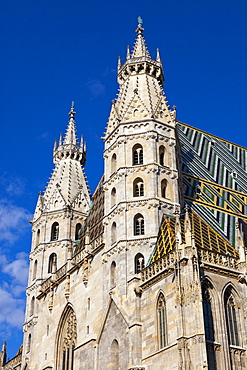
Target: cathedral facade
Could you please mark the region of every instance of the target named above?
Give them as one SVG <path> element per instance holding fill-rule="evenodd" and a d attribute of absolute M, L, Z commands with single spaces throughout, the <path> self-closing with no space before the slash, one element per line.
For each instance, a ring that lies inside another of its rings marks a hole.
<path fill-rule="evenodd" d="M 170 108 L 163 90 L 164 80 L 163 69 L 158 50 L 156 58 L 152 59 L 145 43 L 142 24 L 138 23 L 133 51 L 127 51 L 126 61 L 118 64 L 119 93 L 113 102 L 104 137 L 104 173 L 93 195 L 90 195 L 84 170 L 86 155 L 86 144 L 76 134 L 74 105 L 70 109 L 67 130 L 54 147 L 53 159 L 55 167 L 45 192 L 40 193 L 32 222 L 32 239 L 23 346 L 14 358 L 7 362 L 5 343 L 0 354 L 0 369 L 31 370 L 158 370 L 247 369 L 247 290 L 246 286 L 247 196 L 247 150 L 239 146 L 177 121 L 175 107 Z"/>

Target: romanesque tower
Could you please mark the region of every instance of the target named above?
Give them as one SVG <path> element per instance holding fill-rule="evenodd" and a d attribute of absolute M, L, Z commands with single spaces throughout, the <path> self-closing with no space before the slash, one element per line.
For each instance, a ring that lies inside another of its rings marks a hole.
<path fill-rule="evenodd" d="M 130 250 L 129 266 L 125 268 L 131 275 L 145 265 L 156 241 L 159 228 L 163 214 L 172 214 L 180 208 L 179 182 L 179 150 L 175 126 L 176 122 L 175 109 L 170 109 L 163 91 L 164 80 L 162 63 L 160 59 L 159 50 L 157 50 L 156 60 L 152 59 L 146 46 L 143 34 L 142 20 L 140 20 L 136 31 L 137 36 L 132 53 L 127 47 L 126 61 L 122 64 L 120 58 L 118 64 L 118 74 L 119 92 L 116 99 L 112 103 L 111 113 L 107 125 L 104 139 L 105 143 L 104 157 L 105 161 L 105 219 L 106 243 L 108 250 Z M 139 253 L 134 265 L 132 264 L 133 256 Z"/>
<path fill-rule="evenodd" d="M 76 133 L 75 120 L 75 113 L 73 103 L 69 115 L 69 120 L 66 132 L 64 138 L 61 133 L 58 145 L 55 141 L 53 156 L 55 167 L 44 193 L 40 193 L 32 222 L 32 243 L 30 257 L 30 268 L 27 295 L 26 316 L 24 326 L 24 353 L 28 354 L 32 336 L 35 335 L 35 329 L 38 318 L 39 305 L 36 296 L 41 292 L 40 284 L 49 277 L 52 278 L 72 255 L 77 243 L 78 243 L 80 230 L 88 212 L 90 203 L 90 199 L 88 187 L 82 167 L 84 166 L 86 158 L 86 146 L 82 137 L 79 145 Z"/>

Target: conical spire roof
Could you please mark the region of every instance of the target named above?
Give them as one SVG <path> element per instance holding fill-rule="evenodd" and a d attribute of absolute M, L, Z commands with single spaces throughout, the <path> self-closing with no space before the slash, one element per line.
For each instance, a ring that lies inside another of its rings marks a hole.
<path fill-rule="evenodd" d="M 61 209 L 65 207 L 71 207 L 79 211 L 83 211 L 86 215 L 89 209 L 90 199 L 89 189 L 87 183 L 85 173 L 82 168 L 85 163 L 86 155 L 85 142 L 82 140 L 79 146 L 76 134 L 74 105 L 73 103 L 69 113 L 69 121 L 63 141 L 60 136 L 60 138 L 58 147 L 54 146 L 54 155 L 53 155 L 55 166 L 43 195 L 41 194 L 35 211 L 34 220 L 38 218 L 43 211 L 53 211 Z"/>
<path fill-rule="evenodd" d="M 106 130 L 106 138 L 121 122 L 131 122 L 146 119 L 155 119 L 168 124 L 175 125 L 175 112 L 169 109 L 163 88 L 164 80 L 162 63 L 160 57 L 159 50 L 157 50 L 156 59 L 152 59 L 146 45 L 143 33 L 144 29 L 140 18 L 138 19 L 137 36 L 134 45 L 133 51 L 130 55 L 128 47 L 126 61 L 122 64 L 118 62 L 118 74 L 119 92 L 116 99 L 112 103 L 112 107 Z"/>
<path fill-rule="evenodd" d="M 145 57 L 149 57 L 150 59 L 150 54 L 147 48 L 143 33 L 144 29 L 141 23 L 139 23 L 137 29 L 136 28 L 137 36 L 137 37 L 135 41 L 134 48 L 132 53 L 131 58 Z"/>

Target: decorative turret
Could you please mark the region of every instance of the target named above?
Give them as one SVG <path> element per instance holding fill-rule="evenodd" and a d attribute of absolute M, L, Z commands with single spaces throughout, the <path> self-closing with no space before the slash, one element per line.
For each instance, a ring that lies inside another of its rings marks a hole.
<path fill-rule="evenodd" d="M 155 60 L 151 58 L 150 54 L 147 48 L 143 33 L 144 29 L 142 26 L 142 21 L 139 16 L 139 22 L 138 26 L 136 30 L 137 36 L 132 53 L 130 53 L 128 46 L 127 50 L 126 61 L 119 70 L 118 81 L 120 85 L 129 77 L 129 75 L 146 73 L 152 77 L 156 77 L 162 86 L 164 81 L 162 64 L 159 55 Z"/>
<path fill-rule="evenodd" d="M 57 148 L 55 141 L 54 149 L 53 160 L 55 164 L 61 159 L 65 158 L 69 158 L 79 160 L 82 166 L 86 165 L 85 164 L 86 158 L 86 153 L 85 144 L 82 138 L 81 142 L 79 147 L 77 138 L 76 134 L 75 119 L 74 103 L 73 101 L 69 114 L 69 120 L 64 140 L 62 140 L 62 135 L 60 134 L 59 146 Z"/>
<path fill-rule="evenodd" d="M 69 120 L 66 132 L 63 139 L 62 133 L 60 135 L 58 147 L 55 141 L 53 156 L 53 160 L 55 164 L 55 168 L 49 181 L 45 192 L 40 197 L 35 211 L 34 220 L 38 218 L 42 212 L 47 211 L 62 209 L 65 207 L 74 207 L 82 212 L 86 215 L 89 209 L 90 198 L 89 191 L 85 175 L 81 167 L 85 165 L 86 157 L 86 144 L 81 136 L 80 144 L 79 145 L 76 133 L 74 104 L 73 101 L 69 114 Z"/>

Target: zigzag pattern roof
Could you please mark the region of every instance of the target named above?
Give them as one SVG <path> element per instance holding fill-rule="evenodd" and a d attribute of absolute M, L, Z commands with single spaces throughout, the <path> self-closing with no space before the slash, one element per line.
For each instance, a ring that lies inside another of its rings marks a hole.
<path fill-rule="evenodd" d="M 245 233 L 247 217 L 247 149 L 224 140 L 195 128 L 179 122 L 177 126 L 179 138 L 182 145 L 181 152 L 183 165 L 182 169 L 185 195 L 185 199 L 193 210 L 221 235 L 234 246 L 235 244 L 235 231 L 237 221 L 240 221 L 242 231 Z M 247 241 L 247 235 L 245 237 Z"/>

